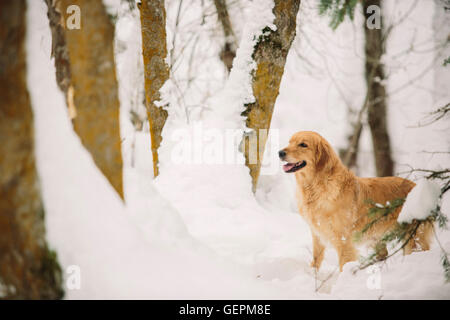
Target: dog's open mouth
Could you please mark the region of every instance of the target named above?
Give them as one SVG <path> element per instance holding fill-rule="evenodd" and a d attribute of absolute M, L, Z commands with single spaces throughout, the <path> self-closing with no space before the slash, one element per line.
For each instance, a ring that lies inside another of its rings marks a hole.
<path fill-rule="evenodd" d="M 302 160 L 304 161 L 302 161 L 295 163 L 288 163 L 284 165 L 283 164 L 283 168 L 284 172 L 289 173 L 295 172 L 301 169 L 306 166 L 306 161 Z"/>

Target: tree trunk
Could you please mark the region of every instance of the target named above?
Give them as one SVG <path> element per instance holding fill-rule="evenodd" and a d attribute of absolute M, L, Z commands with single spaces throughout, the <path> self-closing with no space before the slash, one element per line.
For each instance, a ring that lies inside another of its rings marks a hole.
<path fill-rule="evenodd" d="M 57 81 L 59 86 L 65 94 L 74 129 L 79 136 L 83 144 L 91 154 L 95 163 L 123 199 L 122 159 L 120 135 L 118 87 L 116 78 L 113 47 L 114 29 L 101 0 L 79 0 L 75 2 L 70 0 L 46 0 L 53 42 L 52 47 L 52 53 L 55 57 L 55 62 Z M 66 12 L 67 7 L 73 4 L 79 5 L 81 13 L 81 29 L 69 29 L 63 24 L 69 16 Z"/>
<path fill-rule="evenodd" d="M 164 6 L 164 0 L 143 0 L 139 8 L 140 12 L 141 22 L 142 40 L 145 82 L 145 88 L 146 104 L 150 128 L 151 144 L 153 160 L 154 178 L 159 174 L 158 161 L 158 150 L 162 140 L 162 131 L 168 115 L 167 111 L 164 108 L 156 106 L 155 102 L 160 99 L 160 89 L 169 77 L 169 69 L 165 61 L 167 55 L 166 36 L 165 23 L 166 25 L 166 14 Z"/>
<path fill-rule="evenodd" d="M 252 179 L 253 192 L 256 188 L 258 179 L 267 136 L 262 130 L 268 130 L 270 126 L 274 105 L 279 92 L 279 88 L 285 65 L 288 52 L 296 33 L 296 18 L 300 3 L 300 0 L 275 0 L 275 5 L 273 11 L 275 18 L 276 31 L 269 31 L 259 38 L 258 43 L 254 46 L 253 58 L 257 65 L 254 73 L 252 77 L 252 85 L 255 102 L 246 105 L 246 109 L 242 114 L 246 118 L 246 126 L 252 129 L 256 137 L 257 146 L 256 161 L 251 161 L 252 155 L 248 137 L 245 146 L 245 152 L 246 164 L 249 168 Z"/>
<path fill-rule="evenodd" d="M 70 81 L 71 77 L 69 55 L 64 31 L 63 16 L 55 4 L 55 0 L 45 0 L 48 8 L 47 17 L 48 15 L 52 37 L 52 49 L 51 56 L 55 58 L 56 76 L 58 86 L 63 91 L 66 96 L 70 85 Z"/>
<path fill-rule="evenodd" d="M 233 61 L 236 55 L 236 51 L 237 47 L 236 42 L 236 38 L 233 30 L 226 3 L 226 0 L 214 0 L 215 5 L 219 20 L 222 26 L 225 38 L 225 43 L 223 48 L 220 54 L 220 59 L 223 61 L 229 73 L 231 69 Z"/>
<path fill-rule="evenodd" d="M 348 137 L 349 146 L 347 150 L 343 150 L 341 158 L 344 165 L 351 169 L 356 171 L 357 163 L 357 157 L 359 149 L 359 142 L 363 127 L 362 122 L 358 122 L 353 125 L 353 133 L 350 135 Z"/>
<path fill-rule="evenodd" d="M 368 99 L 368 121 L 371 131 L 375 160 L 377 176 L 393 176 L 393 161 L 391 157 L 391 153 L 390 140 L 387 128 L 387 120 L 386 111 L 387 107 L 386 98 L 386 92 L 383 83 L 385 77 L 382 63 L 380 59 L 384 52 L 384 41 L 382 31 L 382 23 L 380 29 L 368 29 L 364 21 L 365 41 L 365 69 Z M 381 8 L 381 0 L 367 0 L 362 2 L 366 19 L 371 15 L 367 12 L 367 8 L 373 4 Z"/>
<path fill-rule="evenodd" d="M 0 6 L 0 142 L 0 298 L 13 299 L 57 299 L 63 296 L 61 272 L 55 254 L 48 249 L 45 239 L 44 212 L 35 164 L 34 149 L 33 115 L 26 83 L 26 58 L 24 45 L 26 28 L 25 14 L 26 10 L 25 0 L 6 1 L 2 0 Z"/>

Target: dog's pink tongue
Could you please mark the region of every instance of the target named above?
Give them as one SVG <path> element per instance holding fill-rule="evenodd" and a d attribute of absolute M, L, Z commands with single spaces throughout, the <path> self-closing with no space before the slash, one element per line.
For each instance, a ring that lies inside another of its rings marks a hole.
<path fill-rule="evenodd" d="M 284 165 L 283 166 L 283 170 L 286 172 L 292 169 L 295 165 L 295 164 L 288 163 Z"/>

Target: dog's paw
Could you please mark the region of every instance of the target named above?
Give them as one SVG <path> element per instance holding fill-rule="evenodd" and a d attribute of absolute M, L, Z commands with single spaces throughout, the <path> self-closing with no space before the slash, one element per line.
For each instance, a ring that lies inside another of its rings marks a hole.
<path fill-rule="evenodd" d="M 312 262 L 311 260 L 310 267 L 317 270 L 321 267 L 320 266 L 317 262 L 318 261 L 314 260 Z"/>

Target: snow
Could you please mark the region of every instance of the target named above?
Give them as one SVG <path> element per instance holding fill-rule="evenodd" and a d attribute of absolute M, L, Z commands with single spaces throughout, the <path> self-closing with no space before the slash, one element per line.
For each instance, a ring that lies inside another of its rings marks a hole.
<path fill-rule="evenodd" d="M 449 299 L 449 284 L 443 284 L 444 273 L 440 261 L 440 251 L 438 249 L 425 252 L 415 253 L 408 256 L 397 255 L 389 259 L 386 263 L 372 266 L 354 273 L 357 268 L 358 263 L 354 262 L 346 264 L 342 273 L 333 287 L 331 293 L 336 299 L 384 299 L 388 300 L 407 299 Z M 450 242 L 446 242 L 447 249 Z"/>
<path fill-rule="evenodd" d="M 418 181 L 416 185 L 408 195 L 399 216 L 397 220 L 400 223 L 411 223 L 414 219 L 419 220 L 424 220 L 432 214 L 432 210 L 435 210 L 438 203 L 441 192 L 441 188 L 439 184 L 433 181 L 423 179 Z"/>
<path fill-rule="evenodd" d="M 215 109 L 215 113 L 222 119 L 227 119 L 226 125 L 233 126 L 233 123 L 243 123 L 243 119 L 240 115 L 244 110 L 243 105 L 254 102 L 254 98 L 251 83 L 251 75 L 256 67 L 256 63 L 252 60 L 253 49 L 262 33 L 262 30 L 267 27 L 274 31 L 277 27 L 273 24 L 274 16 L 272 12 L 274 2 L 270 0 L 259 0 L 261 1 L 251 3 L 248 10 L 253 13 L 252 18 L 245 24 L 241 39 L 228 80 L 225 85 L 224 89 L 212 103 Z"/>
<path fill-rule="evenodd" d="M 445 284 L 436 242 L 429 252 L 418 252 L 406 257 L 399 255 L 372 270 L 353 272 L 358 263 L 348 263 L 340 274 L 334 249 L 328 249 L 321 269 L 316 274 L 309 266 L 312 256 L 311 234 L 308 226 L 297 212 L 294 177 L 281 171 L 281 165 L 275 162 L 276 170 L 261 176 L 256 194 L 251 193 L 251 180 L 241 153 L 236 151 L 243 130 L 242 105 L 252 99 L 249 73 L 254 67 L 250 53 L 261 28 L 272 23 L 272 1 L 237 2 L 228 9 L 240 44 L 230 77 L 218 57 L 223 41 L 222 31 L 218 26 L 212 2 L 193 1 L 182 5 L 179 22 L 175 24 L 179 0 L 166 0 L 169 55 L 167 61 L 172 64 L 171 77 L 162 90 L 162 103 L 169 103 L 169 119 L 164 129 L 160 155 L 160 175 L 153 180 L 149 132 L 146 122 L 142 131 L 135 131 L 129 116 L 131 109 L 145 117 L 139 12 L 129 10 L 126 2 L 107 0 L 108 12 L 117 14 L 115 52 L 119 87 L 125 204 L 117 195 L 96 167 L 70 125 L 63 96 L 56 85 L 53 62 L 50 58 L 50 35 L 44 2 L 28 1 L 28 82 L 35 118 L 37 164 L 45 203 L 47 236 L 51 248 L 56 250 L 67 282 L 70 278 L 70 266 L 80 266 L 81 290 L 66 290 L 66 299 L 95 298 L 165 298 L 329 299 L 401 299 L 450 299 L 450 287 Z M 298 18 L 297 36 L 289 54 L 271 125 L 277 138 L 265 157 L 276 158 L 277 146 L 283 147 L 294 132 L 301 130 L 314 130 L 323 135 L 337 149 L 346 146 L 346 136 L 350 131 L 348 120 L 349 110 L 358 111 L 365 94 L 362 22 L 360 14 L 354 22 L 346 21 L 334 32 L 329 29 L 327 18 L 317 16 L 316 0 L 303 0 Z M 433 169 L 448 165 L 448 156 L 421 152 L 448 149 L 448 137 L 443 137 L 449 122 L 416 128 L 428 111 L 435 110 L 433 88 L 435 78 L 431 72 L 389 99 L 389 126 L 398 173 L 406 165 Z M 403 57 L 398 53 L 414 44 L 426 43 L 432 35 L 433 7 L 431 2 L 420 2 L 412 12 L 413 19 L 396 28 L 384 59 L 391 77 L 386 81 L 392 92 L 422 72 L 433 59 L 433 51 L 416 52 L 411 56 Z M 359 165 L 361 177 L 374 175 L 370 135 L 365 129 L 361 138 Z M 427 202 L 431 206 L 434 187 L 420 187 L 425 181 L 420 180 L 404 205 L 424 209 Z M 224 148 L 225 155 L 231 149 L 232 161 L 208 156 L 211 147 L 229 131 L 236 130 L 236 139 Z M 389 4 L 386 10 L 394 17 L 410 8 L 410 2 Z M 450 252 L 450 231 L 439 230 L 438 235 L 444 248 Z M 186 152 L 192 161 L 180 161 L 180 143 L 189 141 L 191 145 Z M 449 195 L 442 199 L 443 212 L 449 212 Z M 415 181 L 420 176 L 403 174 Z M 441 82 L 446 75 L 440 72 Z"/>
<path fill-rule="evenodd" d="M 43 191 L 46 215 L 47 237 L 51 247 L 55 249 L 64 272 L 74 265 L 81 269 L 81 289 L 66 290 L 66 299 L 91 298 L 183 298 L 187 299 L 204 298 L 244 298 L 257 297 L 262 298 L 285 297 L 283 293 L 250 277 L 244 277 L 245 272 L 221 259 L 193 240 L 187 233 L 181 220 L 174 218 L 176 212 L 150 185 L 148 192 L 154 195 L 147 199 L 146 214 L 139 223 L 131 217 L 128 211 L 134 209 L 125 207 L 106 179 L 95 166 L 92 159 L 72 130 L 62 94 L 57 87 L 53 63 L 49 58 L 51 40 L 44 3 L 29 0 L 27 49 L 28 57 L 28 81 L 35 119 L 37 164 Z M 184 240 L 177 247 L 163 242 L 157 231 L 168 227 L 172 237 Z M 156 223 L 152 220 L 152 213 L 168 216 L 164 222 Z"/>

